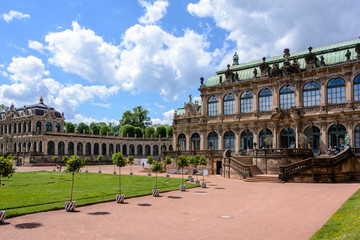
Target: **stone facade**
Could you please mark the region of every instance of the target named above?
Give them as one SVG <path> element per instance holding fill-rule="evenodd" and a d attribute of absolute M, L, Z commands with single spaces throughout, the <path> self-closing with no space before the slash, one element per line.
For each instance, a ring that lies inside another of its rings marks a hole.
<path fill-rule="evenodd" d="M 41 97 L 39 104 L 21 108 L 16 108 L 12 105 L 8 111 L 4 111 L 0 113 L 0 154 L 5 155 L 17 155 L 19 161 L 25 164 L 51 161 L 52 156 L 61 156 L 77 154 L 83 156 L 87 156 L 94 161 L 98 155 L 102 154 L 105 161 L 110 161 L 112 153 L 119 152 L 126 156 L 131 155 L 138 158 L 145 158 L 150 155 L 155 156 L 161 155 L 163 150 L 172 150 L 172 143 L 171 139 L 136 137 L 124 137 L 103 135 L 68 133 L 64 131 L 64 115 L 52 108 L 44 104 Z"/>
<path fill-rule="evenodd" d="M 238 65 L 238 55 L 234 55 L 234 64 L 208 78 L 204 85 L 202 78 L 200 89 L 201 103 L 192 103 L 191 96 L 189 102 L 175 112 L 173 126 L 173 144 L 180 150 L 206 150 L 211 147 L 214 151 L 229 148 L 237 153 L 255 148 L 312 148 L 320 153 L 325 153 L 329 146 L 336 147 L 342 149 L 347 146 L 360 147 L 360 39 L 314 49 L 310 47 L 307 51 L 297 52 L 291 55 L 289 49 L 284 49 L 284 55 Z"/>

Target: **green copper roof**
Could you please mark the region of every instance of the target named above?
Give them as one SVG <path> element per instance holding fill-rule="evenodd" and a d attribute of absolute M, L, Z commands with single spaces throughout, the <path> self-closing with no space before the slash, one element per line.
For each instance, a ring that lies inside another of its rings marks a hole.
<path fill-rule="evenodd" d="M 320 62 L 320 56 L 323 56 L 326 65 L 331 65 L 339 63 L 346 62 L 345 54 L 348 49 L 351 53 L 351 60 L 356 59 L 355 46 L 360 43 L 360 39 L 359 39 L 349 41 L 326 46 L 316 48 L 312 49 L 312 53 L 316 54 Z M 239 81 L 244 81 L 249 80 L 253 78 L 254 74 L 253 75 L 254 68 L 258 68 L 257 69 L 259 77 L 261 72 L 259 66 L 263 61 L 261 60 L 256 60 L 249 62 L 245 63 L 231 66 L 230 68 L 234 73 L 237 72 L 239 76 Z M 300 52 L 291 53 L 289 60 L 297 59 L 299 65 L 301 69 L 305 69 L 305 55 L 309 53 L 309 50 L 299 51 Z M 225 81 L 225 76 L 224 74 L 227 69 L 224 69 L 217 72 L 217 75 L 212 76 L 208 78 L 205 84 L 206 87 L 218 85 L 219 83 L 219 76 L 222 76 L 223 81 Z M 272 69 L 275 62 L 279 63 L 279 67 L 282 67 L 284 59 L 283 56 L 277 56 L 275 57 L 267 58 L 266 61 Z"/>
<path fill-rule="evenodd" d="M 176 110 L 177 115 L 180 115 L 185 114 L 185 109 L 184 108 L 180 108 Z"/>

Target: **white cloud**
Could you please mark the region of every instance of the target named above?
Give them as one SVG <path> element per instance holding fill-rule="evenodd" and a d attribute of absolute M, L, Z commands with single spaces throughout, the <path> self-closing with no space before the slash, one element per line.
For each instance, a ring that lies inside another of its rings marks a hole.
<path fill-rule="evenodd" d="M 163 113 L 164 118 L 163 119 L 157 118 L 153 118 L 151 119 L 152 125 L 156 125 L 158 124 L 163 125 L 167 124 L 168 125 L 172 125 L 173 120 L 173 116 L 175 111 L 176 110 L 172 109 L 168 111 Z"/>
<path fill-rule="evenodd" d="M 106 42 L 101 37 L 96 35 L 92 30 L 83 28 L 76 22 L 72 23 L 73 30 L 68 29 L 60 32 L 50 33 L 44 38 L 48 45 L 44 47 L 51 51 L 50 63 L 60 67 L 67 72 L 76 74 L 92 82 L 100 82 L 117 86 L 124 90 L 134 93 L 149 91 L 160 93 L 164 99 L 176 99 L 178 95 L 187 90 L 198 85 L 194 79 L 199 79 L 199 73 L 205 73 L 214 71 L 211 64 L 212 54 L 206 51 L 209 45 L 204 36 L 196 33 L 192 30 L 186 29 L 183 36 L 176 37 L 166 32 L 156 25 L 134 25 L 125 31 L 122 42 L 118 47 Z"/>
<path fill-rule="evenodd" d="M 30 18 L 30 15 L 28 14 L 24 14 L 20 12 L 11 10 L 7 13 L 2 14 L 3 19 L 7 22 L 9 22 L 13 20 L 13 19 L 17 19 Z"/>
<path fill-rule="evenodd" d="M 161 109 L 165 108 L 165 106 L 160 104 L 156 102 L 154 104 L 157 108 L 161 108 Z"/>
<path fill-rule="evenodd" d="M 355 0 L 347 1 L 334 1 L 312 0 L 310 6 L 308 1 L 302 1 L 295 4 L 290 1 L 275 0 L 271 1 L 241 1 L 241 5 L 237 0 L 201 0 L 196 3 L 189 3 L 187 9 L 190 14 L 203 18 L 203 17 L 209 17 L 213 18 L 217 26 L 227 31 L 225 44 L 231 42 L 237 44 L 234 49 L 227 49 L 227 52 L 220 65 L 224 69 L 228 63 L 232 63 L 232 56 L 236 50 L 238 54 L 240 63 L 248 61 L 260 59 L 264 56 L 275 56 L 282 55 L 284 48 L 290 48 L 291 52 L 304 50 L 310 45 L 317 47 L 358 38 L 353 34 L 358 32 L 360 25 L 360 21 L 354 21 L 357 11 L 360 7 L 360 2 Z M 320 13 L 317 9 L 321 9 Z"/>
<path fill-rule="evenodd" d="M 91 105 L 102 107 L 106 108 L 110 108 L 111 107 L 111 103 L 91 103 Z"/>
<path fill-rule="evenodd" d="M 143 0 L 139 0 L 139 2 L 141 5 L 141 6 L 146 8 L 146 12 L 145 15 L 139 18 L 139 22 L 145 24 L 153 24 L 160 20 L 164 15 L 166 13 L 166 9 L 168 5 L 168 2 L 163 0 L 158 0 L 156 1 L 152 4 L 147 1 Z"/>
<path fill-rule="evenodd" d="M 106 124 L 110 123 L 110 122 L 115 124 L 115 125 L 119 124 L 119 122 L 118 120 L 105 118 L 101 119 L 94 119 L 96 118 L 82 116 L 81 114 L 77 114 L 72 118 L 67 120 L 67 121 L 78 124 L 83 122 L 84 123 L 88 125 L 91 123 L 96 122 L 105 122 Z"/>
<path fill-rule="evenodd" d="M 30 48 L 38 51 L 41 52 L 43 51 L 43 44 L 37 41 L 35 41 L 29 40 L 28 43 L 28 47 Z"/>

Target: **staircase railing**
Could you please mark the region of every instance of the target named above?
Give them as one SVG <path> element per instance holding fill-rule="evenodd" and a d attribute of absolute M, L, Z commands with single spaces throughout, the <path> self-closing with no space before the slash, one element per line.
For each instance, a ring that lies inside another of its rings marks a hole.
<path fill-rule="evenodd" d="M 229 167 L 233 169 L 242 175 L 244 179 L 245 179 L 251 176 L 250 173 L 250 166 L 248 165 L 246 165 L 235 159 L 231 157 L 228 157 L 224 158 L 224 165 L 225 167 Z"/>
<path fill-rule="evenodd" d="M 345 160 L 349 157 L 354 155 L 353 151 L 355 150 L 351 148 L 347 148 L 347 149 L 334 156 L 330 157 L 314 157 L 308 158 L 298 162 L 283 166 L 280 166 L 280 171 L 279 178 L 283 180 L 286 180 L 289 176 L 308 169 L 315 167 L 331 167 L 339 164 Z"/>
<path fill-rule="evenodd" d="M 280 157 L 287 156 L 313 156 L 313 151 L 312 149 L 304 148 L 281 148 L 277 149 L 269 148 L 264 148 L 260 149 L 256 149 L 256 153 L 259 157 L 259 155 L 269 156 L 282 156 Z"/>

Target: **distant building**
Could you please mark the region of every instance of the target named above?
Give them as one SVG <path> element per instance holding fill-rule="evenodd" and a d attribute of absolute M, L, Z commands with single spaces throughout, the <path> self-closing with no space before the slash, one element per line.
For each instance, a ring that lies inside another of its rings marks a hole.
<path fill-rule="evenodd" d="M 17 108 L 12 105 L 8 111 L 0 112 L 0 155 L 13 155 L 18 156 L 18 160 L 24 164 L 46 162 L 51 161 L 52 156 L 59 156 L 60 160 L 65 155 L 69 156 L 76 154 L 83 156 L 88 156 L 94 161 L 98 155 L 102 154 L 105 161 L 110 161 L 112 153 L 119 152 L 126 156 L 131 155 L 139 158 L 161 155 L 163 150 L 172 150 L 172 143 L 171 139 L 152 138 L 146 138 L 142 136 L 136 137 L 125 137 L 75 133 L 69 133 L 64 130 L 64 113 L 61 114 L 53 108 L 45 105 L 41 97 L 39 104 Z"/>

